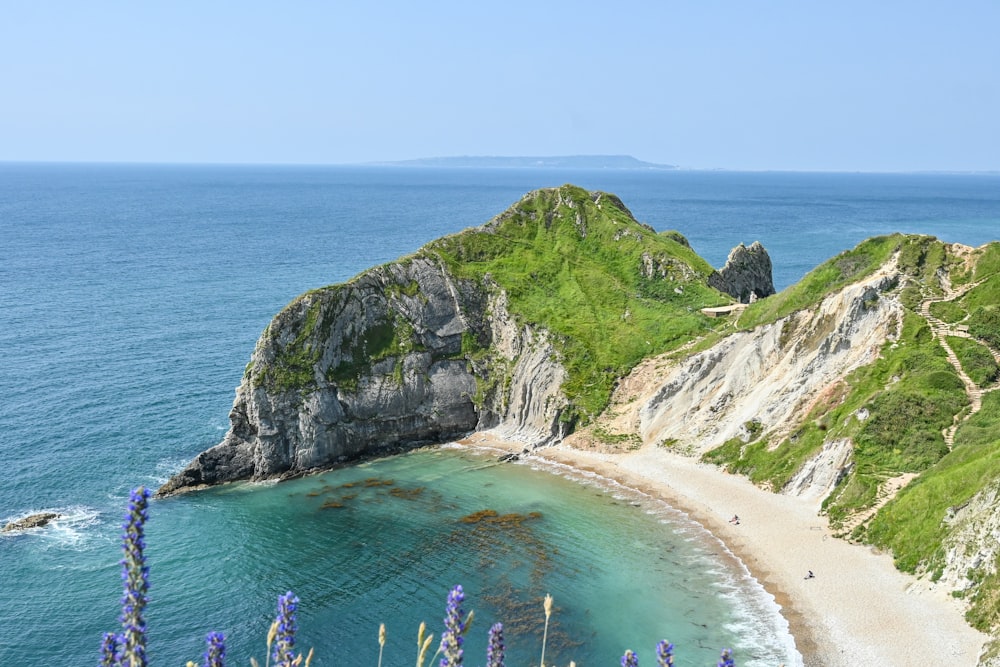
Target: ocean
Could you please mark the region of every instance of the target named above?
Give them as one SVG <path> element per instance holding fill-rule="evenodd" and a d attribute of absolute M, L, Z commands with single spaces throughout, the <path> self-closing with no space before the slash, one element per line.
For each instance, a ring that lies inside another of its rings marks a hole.
<path fill-rule="evenodd" d="M 486 222 L 532 189 L 571 183 L 618 194 L 641 222 L 682 232 L 707 261 L 720 268 L 733 245 L 761 240 L 773 258 L 776 287 L 785 288 L 822 261 L 873 235 L 903 231 L 974 245 L 1000 239 L 1000 175 L 751 173 L 664 171 L 40 164 L 0 164 L 0 456 L 7 467 L 0 488 L 0 522 L 48 509 L 64 516 L 46 529 L 0 536 L 0 660 L 5 664 L 95 665 L 102 633 L 118 628 L 120 525 L 130 487 L 157 486 L 199 452 L 221 440 L 237 385 L 256 339 L 273 315 L 295 296 L 411 252 L 434 238 Z M 612 483 L 559 468 L 493 464 L 492 454 L 445 445 L 282 484 L 234 485 L 152 503 L 147 536 L 151 573 L 149 650 L 153 666 L 199 661 L 208 631 L 226 632 L 230 665 L 265 658 L 264 638 L 279 594 L 292 589 L 300 598 L 300 649 L 316 648 L 315 665 L 378 661 L 378 623 L 387 624 L 386 664 L 415 660 L 416 628 L 422 619 L 439 636 L 447 591 L 460 583 L 476 616 L 466 645 L 469 664 L 484 663 L 486 630 L 496 621 L 506 622 L 510 665 L 538 662 L 543 596 L 551 592 L 556 606 L 545 660 L 550 664 L 615 664 L 627 647 L 651 665 L 656 641 L 666 638 L 677 644 L 677 665 L 714 665 L 721 648 L 734 647 L 739 665 L 802 664 L 773 601 L 716 539 L 670 507 Z"/>

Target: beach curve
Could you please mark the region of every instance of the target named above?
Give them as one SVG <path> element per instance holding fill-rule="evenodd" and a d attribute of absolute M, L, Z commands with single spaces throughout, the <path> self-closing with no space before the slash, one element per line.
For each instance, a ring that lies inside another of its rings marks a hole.
<path fill-rule="evenodd" d="M 564 443 L 521 454 L 523 458 L 557 463 L 602 476 L 657 498 L 682 511 L 714 535 L 740 560 L 780 607 L 806 667 L 856 667 L 860 665 L 902 665 L 923 664 L 975 665 L 988 637 L 968 625 L 964 619 L 964 604 L 939 586 L 896 570 L 889 555 L 835 537 L 819 511 L 819 501 L 771 493 L 759 488 L 742 476 L 729 474 L 717 467 L 650 445 L 628 452 L 612 453 L 579 449 Z M 521 453 L 524 444 L 506 441 L 482 431 L 461 441 L 465 445 L 496 448 Z"/>

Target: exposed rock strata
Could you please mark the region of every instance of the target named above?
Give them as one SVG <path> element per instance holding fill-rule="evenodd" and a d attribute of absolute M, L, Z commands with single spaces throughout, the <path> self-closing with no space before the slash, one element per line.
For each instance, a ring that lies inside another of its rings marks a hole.
<path fill-rule="evenodd" d="M 491 293 L 487 286 L 455 281 L 443 267 L 423 257 L 374 268 L 347 285 L 306 293 L 278 315 L 259 340 L 230 414 L 231 428 L 221 443 L 200 455 L 159 491 L 163 493 L 238 479 L 257 479 L 298 473 L 398 447 L 457 438 L 475 429 L 499 426 L 528 445 L 537 445 L 558 437 L 560 408 L 565 402 L 558 393 L 564 374 L 543 334 L 516 325 L 503 297 Z M 306 370 L 313 376 L 307 387 L 282 387 L 278 371 L 291 345 L 313 353 Z M 470 360 L 462 352 L 468 344 L 495 352 Z"/>
<path fill-rule="evenodd" d="M 562 388 L 569 375 L 552 332 L 513 313 L 505 289 L 487 272 L 474 279 L 447 265 L 433 243 L 415 255 L 365 272 L 350 282 L 305 293 L 278 314 L 258 341 L 230 413 L 231 427 L 221 443 L 202 453 L 158 491 L 162 494 L 239 479 L 259 479 L 287 476 L 417 444 L 452 440 L 475 430 L 494 429 L 499 436 L 522 443 L 527 449 L 558 441 L 571 431 L 582 412 L 569 402 Z M 515 238 L 529 225 L 555 244 L 592 244 L 606 234 L 610 262 L 631 266 L 641 284 L 669 284 L 629 298 L 705 300 L 719 295 L 705 283 L 711 270 L 676 233 L 661 238 L 650 226 L 637 222 L 617 196 L 566 186 L 527 195 L 519 203 L 473 232 L 485 235 L 503 233 L 513 225 Z M 481 245 L 462 250 L 461 261 L 479 261 L 478 251 L 494 241 L 477 237 Z M 693 308 L 676 307 L 686 315 Z M 621 318 L 631 317 L 627 306 Z"/>
<path fill-rule="evenodd" d="M 741 243 L 731 251 L 723 268 L 710 276 L 708 280 L 709 284 L 719 290 L 734 297 L 741 303 L 749 303 L 757 299 L 775 294 L 772 275 L 772 263 L 766 249 L 756 240 L 748 248 Z"/>
<path fill-rule="evenodd" d="M 944 521 L 954 528 L 946 546 L 945 564 L 940 581 L 951 590 L 963 591 L 973 587 L 984 574 L 994 574 L 1000 553 L 1000 512 L 996 511 L 1000 503 L 1000 485 L 994 483 L 978 493 L 966 503 L 950 510 Z"/>
<path fill-rule="evenodd" d="M 750 331 L 733 334 L 706 351 L 696 354 L 671 368 L 660 381 L 660 390 L 640 411 L 640 431 L 644 442 L 680 441 L 699 454 L 739 436 L 746 423 L 756 420 L 774 442 L 787 434 L 808 406 L 823 390 L 855 368 L 875 360 L 883 343 L 897 334 L 902 308 L 897 299 L 878 297 L 896 285 L 897 277 L 891 268 L 828 296 L 818 308 L 800 311 L 773 323 Z"/>

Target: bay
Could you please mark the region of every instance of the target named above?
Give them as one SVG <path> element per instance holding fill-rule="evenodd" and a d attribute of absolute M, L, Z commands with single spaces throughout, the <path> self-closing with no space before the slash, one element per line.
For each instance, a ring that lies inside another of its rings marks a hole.
<path fill-rule="evenodd" d="M 360 167 L 0 164 L 0 455 L 7 466 L 0 489 L 0 521 L 48 508 L 66 515 L 48 530 L 0 537 L 0 656 L 12 663 L 94 664 L 101 632 L 115 629 L 118 603 L 118 530 L 129 487 L 157 484 L 223 435 L 234 391 L 258 335 L 281 307 L 304 290 L 348 279 L 371 265 L 393 260 L 442 235 L 483 223 L 532 189 L 569 182 L 618 194 L 638 218 L 660 230 L 679 229 L 712 265 L 721 266 L 733 245 L 761 240 L 773 258 L 777 287 L 788 286 L 816 264 L 870 236 L 897 231 L 934 234 L 947 241 L 977 245 L 1000 237 L 1000 178 L 994 175 L 810 174 L 695 172 L 416 169 Z M 448 587 L 461 583 L 481 620 L 469 649 L 478 663 L 487 623 L 549 591 L 555 595 L 566 638 L 559 660 L 588 664 L 615 660 L 628 645 L 651 659 L 652 644 L 666 635 L 697 664 L 709 664 L 726 643 L 736 644 L 741 664 L 768 664 L 788 646 L 778 619 L 762 594 L 716 542 L 658 504 L 606 486 L 580 486 L 522 466 L 496 470 L 469 453 L 444 450 L 372 463 L 369 468 L 337 472 L 327 483 L 338 487 L 355 474 L 394 481 L 393 485 L 359 494 L 348 507 L 320 509 L 315 479 L 274 486 L 237 486 L 153 504 L 149 541 L 153 583 L 150 623 L 154 664 L 197 659 L 206 631 L 228 630 L 233 665 L 263 654 L 262 639 L 277 595 L 291 588 L 302 597 L 303 642 L 318 647 L 320 665 L 353 657 L 374 660 L 378 622 L 388 622 L 394 660 L 410 660 L 418 618 L 437 633 Z M 502 514 L 542 514 L 520 526 L 530 534 L 522 540 L 498 533 L 490 539 L 518 552 L 438 546 L 469 528 L 460 518 L 487 508 Z M 532 562 L 545 553 L 551 568 L 532 584 Z M 515 649 L 524 661 L 534 660 L 536 638 Z M 411 499 L 387 493 L 424 488 Z"/>

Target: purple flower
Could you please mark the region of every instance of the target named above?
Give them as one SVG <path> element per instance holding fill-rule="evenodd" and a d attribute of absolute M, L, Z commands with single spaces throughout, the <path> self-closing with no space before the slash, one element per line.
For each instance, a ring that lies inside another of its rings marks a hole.
<path fill-rule="evenodd" d="M 296 619 L 295 614 L 299 600 L 290 590 L 285 595 L 279 596 L 277 611 L 277 633 L 272 655 L 276 667 L 291 667 L 296 656 L 294 652 L 296 625 Z"/>
<path fill-rule="evenodd" d="M 463 619 L 463 611 L 461 605 L 464 600 L 464 593 L 461 585 L 457 585 L 450 592 L 447 599 L 446 614 L 444 621 L 445 629 L 442 634 L 441 641 L 441 651 L 444 657 L 440 660 L 440 667 L 461 667 L 463 659 L 463 635 L 467 629 Z"/>
<path fill-rule="evenodd" d="M 117 654 L 117 649 L 119 641 L 118 636 L 113 633 L 105 633 L 102 638 L 100 667 L 114 667 L 120 663 Z"/>
<path fill-rule="evenodd" d="M 150 493 L 146 487 L 140 487 L 131 491 L 128 509 L 123 527 L 123 542 L 124 556 L 121 561 L 124 586 L 121 620 L 123 632 L 119 639 L 122 646 L 121 662 L 132 667 L 146 667 L 146 625 L 143 614 L 147 601 L 149 567 L 145 564 L 144 549 L 144 525 L 148 518 L 147 510 Z"/>
<path fill-rule="evenodd" d="M 634 652 L 630 650 L 626 650 L 624 654 L 621 659 L 621 667 L 638 667 L 638 657 Z"/>
<path fill-rule="evenodd" d="M 488 637 L 487 658 L 487 667 L 504 667 L 505 651 L 502 623 L 496 623 L 490 628 Z"/>
<path fill-rule="evenodd" d="M 204 658 L 203 667 L 224 667 L 225 652 L 224 637 L 223 633 L 213 632 L 207 635 L 206 639 L 207 649 L 203 656 Z"/>
<path fill-rule="evenodd" d="M 717 666 L 718 667 L 736 667 L 732 655 L 732 649 L 723 649 L 721 653 L 721 659 Z"/>
<path fill-rule="evenodd" d="M 663 640 L 657 644 L 656 649 L 657 660 L 660 667 L 671 667 L 673 664 L 673 657 L 674 645 L 666 640 Z"/>

